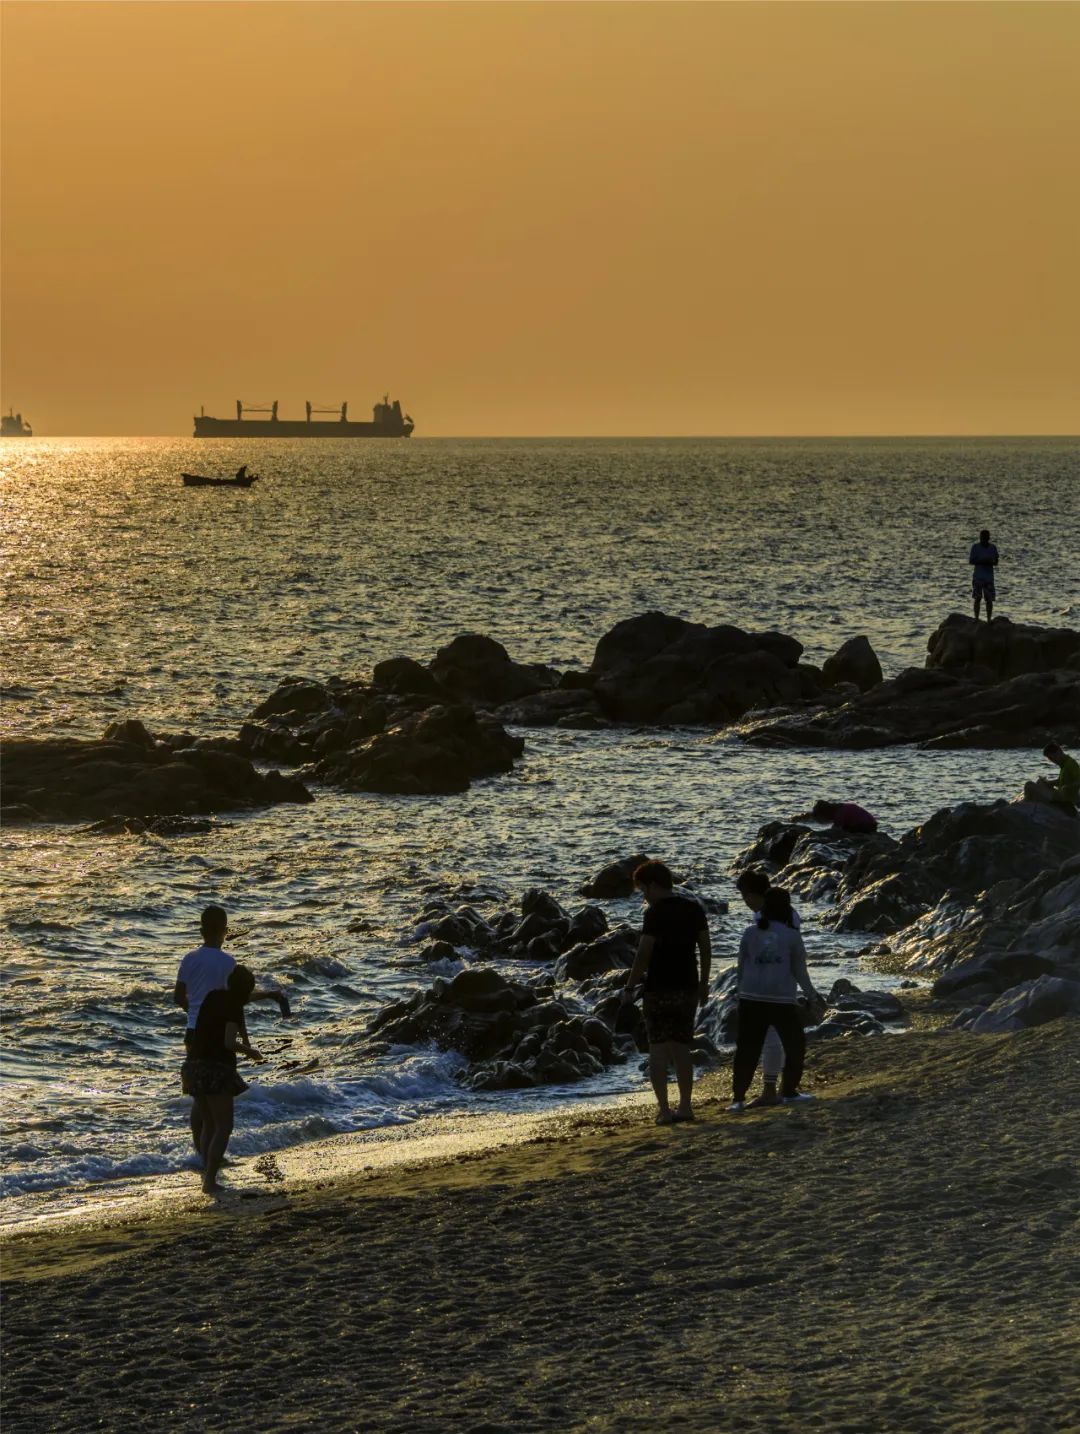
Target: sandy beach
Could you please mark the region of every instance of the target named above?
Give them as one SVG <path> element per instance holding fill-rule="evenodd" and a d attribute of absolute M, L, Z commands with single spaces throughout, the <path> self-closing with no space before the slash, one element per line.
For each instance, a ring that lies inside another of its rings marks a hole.
<path fill-rule="evenodd" d="M 1080 1391 L 1077 1128 L 1080 1025 L 1065 1021 L 1003 1038 L 925 1031 L 874 1040 L 839 1040 L 811 1053 L 815 1105 L 727 1117 L 723 1074 L 705 1081 L 696 1126 L 657 1129 L 644 1103 L 571 1117 L 525 1143 L 389 1169 L 212 1206 L 191 1202 L 168 1218 L 7 1241 L 5 1412 L 9 1431 L 182 1427 L 347 1430 L 731 1430 L 1062 1431 L 1075 1428 Z"/>

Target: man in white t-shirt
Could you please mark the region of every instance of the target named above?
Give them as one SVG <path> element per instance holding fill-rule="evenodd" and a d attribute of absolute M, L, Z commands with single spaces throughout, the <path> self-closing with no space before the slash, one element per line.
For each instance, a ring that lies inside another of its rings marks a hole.
<path fill-rule="evenodd" d="M 202 913 L 200 921 L 203 944 L 186 954 L 180 963 L 174 989 L 174 1002 L 187 1012 L 185 1046 L 189 1043 L 203 1000 L 213 991 L 226 989 L 229 976 L 237 964 L 234 958 L 221 947 L 228 929 L 227 914 L 220 906 L 208 906 Z M 284 1018 L 290 1015 L 289 1002 L 282 992 L 258 990 L 248 1000 L 274 1000 Z M 197 1152 L 201 1150 L 201 1131 L 202 1119 L 199 1102 L 195 1101 L 192 1108 L 191 1126 L 194 1145 Z"/>

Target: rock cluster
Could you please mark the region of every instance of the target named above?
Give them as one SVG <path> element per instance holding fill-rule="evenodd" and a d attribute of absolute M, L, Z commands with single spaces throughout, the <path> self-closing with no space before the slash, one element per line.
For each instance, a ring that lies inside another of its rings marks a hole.
<path fill-rule="evenodd" d="M 180 816 L 265 807 L 284 802 L 310 802 L 311 794 L 300 781 L 277 772 L 259 773 L 248 759 L 232 749 L 236 744 L 182 735 L 153 737 L 141 722 L 131 720 L 111 725 L 99 741 L 67 739 L 15 740 L 5 743 L 5 803 L 5 819 L 28 821 L 96 821 L 105 818 L 136 818 L 144 820 L 165 815 Z"/>
<path fill-rule="evenodd" d="M 1013 624 L 1002 618 L 989 625 L 953 613 L 929 638 L 927 666 L 905 671 L 826 709 L 771 717 L 745 725 L 739 736 L 760 747 L 820 747 L 861 749 L 911 743 L 930 749 L 1039 746 L 1052 739 L 1069 746 L 1080 741 L 1080 632 Z"/>

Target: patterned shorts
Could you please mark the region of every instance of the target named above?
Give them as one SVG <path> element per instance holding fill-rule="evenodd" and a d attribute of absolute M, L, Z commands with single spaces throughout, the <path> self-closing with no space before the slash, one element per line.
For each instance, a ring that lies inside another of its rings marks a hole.
<path fill-rule="evenodd" d="M 697 1010 L 697 992 L 693 991 L 675 991 L 645 992 L 643 1000 L 643 1009 L 649 1044 L 675 1043 L 688 1046 L 692 1044 Z"/>
<path fill-rule="evenodd" d="M 180 1069 L 182 1092 L 195 1098 L 222 1095 L 240 1095 L 249 1088 L 233 1067 L 223 1063 L 189 1056 Z"/>

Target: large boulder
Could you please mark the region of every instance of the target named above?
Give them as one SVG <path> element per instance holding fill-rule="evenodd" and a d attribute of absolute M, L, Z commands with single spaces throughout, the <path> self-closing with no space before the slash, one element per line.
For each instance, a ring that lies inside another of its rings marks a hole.
<path fill-rule="evenodd" d="M 507 703 L 555 686 L 560 675 L 552 669 L 538 665 L 525 665 L 514 662 L 501 644 L 489 637 L 479 634 L 462 634 L 440 649 L 429 665 L 430 673 L 444 692 L 459 700 L 468 700 L 494 704 Z"/>
<path fill-rule="evenodd" d="M 591 689 L 606 715 L 616 721 L 673 724 L 708 724 L 735 720 L 753 707 L 797 701 L 805 695 L 805 677 L 797 670 L 803 647 L 794 639 L 774 632 L 752 634 L 730 625 L 710 627 L 658 612 L 651 612 L 621 622 L 599 640 L 588 675 Z"/>
<path fill-rule="evenodd" d="M 95 821 L 112 817 L 148 818 L 165 815 L 188 816 L 223 811 L 261 808 L 283 802 L 310 802 L 313 798 L 303 783 L 275 772 L 261 773 L 245 758 L 204 738 L 195 744 L 190 736 L 151 738 L 142 724 L 131 720 L 108 729 L 114 735 L 95 741 L 68 739 L 20 739 L 4 744 L 4 798 L 42 821 Z"/>
<path fill-rule="evenodd" d="M 579 888 L 579 895 L 593 899 L 615 899 L 627 897 L 634 893 L 633 872 L 641 865 L 649 859 L 645 854 L 639 854 L 620 859 L 604 867 Z"/>
<path fill-rule="evenodd" d="M 834 686 L 844 683 L 854 684 L 861 692 L 868 691 L 883 680 L 883 674 L 879 660 L 866 636 L 858 636 L 847 640 L 822 666 L 822 677 L 825 685 Z"/>
<path fill-rule="evenodd" d="M 954 612 L 942 622 L 928 640 L 926 666 L 983 683 L 994 683 L 1031 673 L 1045 673 L 1063 669 L 1080 672 L 1080 631 L 1014 623 L 1001 616 L 990 624 Z"/>
<path fill-rule="evenodd" d="M 432 707 L 410 715 L 397 724 L 342 750 L 333 751 L 305 770 L 304 774 L 347 790 L 403 794 L 448 794 L 466 791 L 472 780 L 509 771 L 524 749 L 523 740 L 508 733 L 499 722 L 462 705 Z"/>
<path fill-rule="evenodd" d="M 760 828 L 754 842 L 735 858 L 732 869 L 736 875 L 752 867 L 765 869 L 776 885 L 815 900 L 827 899 L 834 894 L 844 873 L 858 856 L 865 862 L 871 853 L 887 853 L 897 846 L 895 839 L 883 833 L 868 834 L 845 832 L 836 828 L 814 829 L 795 822 L 770 822 Z"/>

